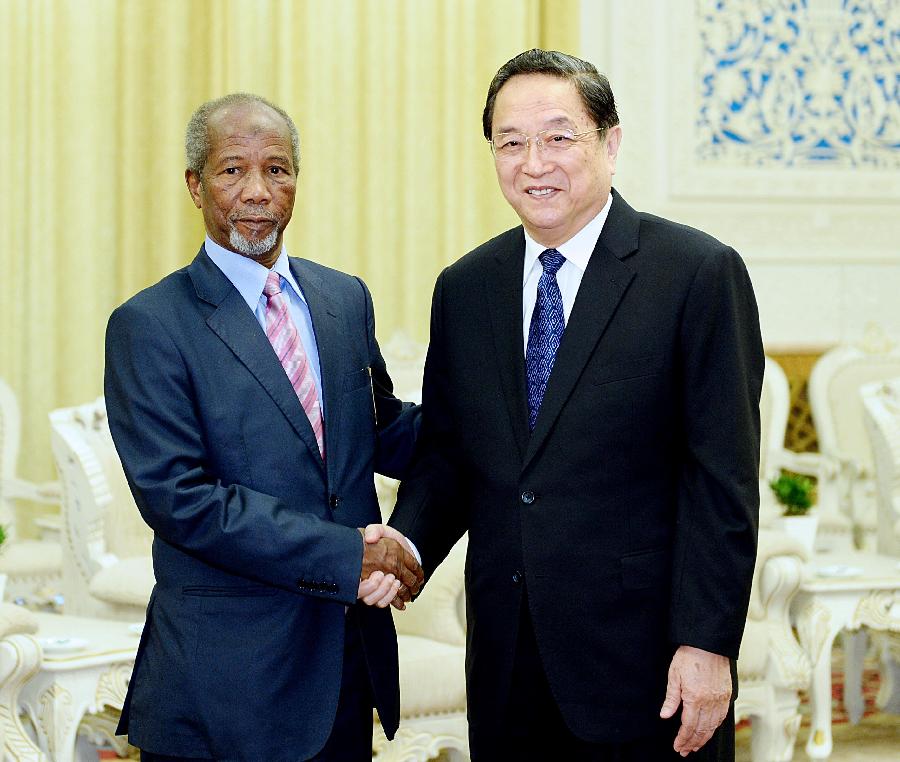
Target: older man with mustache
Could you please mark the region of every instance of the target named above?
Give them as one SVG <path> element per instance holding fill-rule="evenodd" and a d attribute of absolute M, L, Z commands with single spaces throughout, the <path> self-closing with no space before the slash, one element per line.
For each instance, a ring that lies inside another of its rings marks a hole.
<path fill-rule="evenodd" d="M 361 528 L 379 519 L 372 471 L 402 477 L 414 443 L 419 411 L 396 399 L 375 337 L 372 298 L 361 280 L 304 259 L 289 258 L 281 242 L 293 209 L 299 156 L 298 132 L 286 112 L 256 95 L 235 94 L 201 105 L 189 122 L 186 140 L 188 190 L 204 219 L 207 238 L 192 263 L 130 299 L 111 315 L 107 335 L 106 397 L 111 431 L 138 507 L 155 534 L 153 552 L 156 581 L 119 729 L 142 751 L 142 760 L 370 760 L 373 705 L 390 737 L 400 720 L 396 640 L 388 603 L 402 607 L 423 580 L 419 564 L 396 539 L 364 543 Z"/>

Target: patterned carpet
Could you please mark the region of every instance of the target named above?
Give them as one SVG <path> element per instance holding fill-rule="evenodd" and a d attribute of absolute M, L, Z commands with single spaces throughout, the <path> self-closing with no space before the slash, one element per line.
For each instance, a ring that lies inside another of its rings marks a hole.
<path fill-rule="evenodd" d="M 900 716 L 885 714 L 879 711 L 876 700 L 880 684 L 880 675 L 875 662 L 871 660 L 866 661 L 863 677 L 863 695 L 865 708 L 863 718 L 857 726 L 850 724 L 843 702 L 844 687 L 843 670 L 843 652 L 836 647 L 833 654 L 832 711 L 832 727 L 834 747 L 832 762 L 897 762 L 900 758 Z M 808 760 L 804 748 L 809 735 L 810 726 L 808 696 L 802 691 L 800 709 L 802 720 L 794 755 L 795 760 Z M 750 720 L 745 720 L 738 724 L 736 738 L 737 762 L 750 762 Z"/>

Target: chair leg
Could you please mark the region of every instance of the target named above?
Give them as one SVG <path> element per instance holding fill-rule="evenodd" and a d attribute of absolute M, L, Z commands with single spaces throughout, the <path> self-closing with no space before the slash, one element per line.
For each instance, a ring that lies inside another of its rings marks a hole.
<path fill-rule="evenodd" d="M 842 642 L 844 653 L 844 705 L 851 723 L 855 725 L 859 723 L 864 713 L 864 700 L 862 690 L 862 685 L 864 661 L 868 643 L 867 633 L 863 630 L 842 632 Z"/>
<path fill-rule="evenodd" d="M 883 713 L 900 714 L 900 634 L 892 633 L 879 634 L 882 639 L 881 648 L 881 684 L 877 699 L 877 704 Z"/>
<path fill-rule="evenodd" d="M 794 748 L 801 721 L 799 711 L 799 696 L 797 691 L 784 688 L 773 688 L 768 710 L 754 717 L 751 726 L 751 757 L 754 762 L 788 762 L 793 759 Z"/>

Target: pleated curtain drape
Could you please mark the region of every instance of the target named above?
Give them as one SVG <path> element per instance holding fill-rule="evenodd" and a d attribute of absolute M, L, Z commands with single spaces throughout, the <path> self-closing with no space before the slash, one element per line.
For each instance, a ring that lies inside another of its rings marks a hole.
<path fill-rule="evenodd" d="M 285 238 L 289 251 L 362 276 L 373 290 L 380 338 L 402 328 L 418 340 L 426 340 L 431 289 L 438 271 L 475 245 L 517 222 L 497 188 L 490 152 L 481 135 L 480 116 L 488 83 L 498 67 L 516 53 L 536 45 L 578 52 L 579 0 L 3 0 L 0 4 L 0 375 L 14 388 L 22 407 L 25 428 L 19 473 L 34 480 L 53 478 L 47 411 L 91 400 L 102 393 L 103 335 L 109 312 L 130 295 L 190 261 L 203 238 L 202 221 L 184 186 L 183 133 L 189 115 L 200 102 L 238 89 L 258 93 L 280 104 L 294 117 L 301 135 L 300 180 L 293 220 Z"/>

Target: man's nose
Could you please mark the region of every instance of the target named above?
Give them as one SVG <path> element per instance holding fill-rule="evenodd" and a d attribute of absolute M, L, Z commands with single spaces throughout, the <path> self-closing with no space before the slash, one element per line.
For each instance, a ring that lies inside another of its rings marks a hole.
<path fill-rule="evenodd" d="M 543 143 L 536 137 L 530 137 L 526 142 L 523 166 L 524 171 L 530 175 L 539 175 L 545 173 L 550 162 L 547 161 Z"/>
<path fill-rule="evenodd" d="M 248 172 L 245 176 L 241 195 L 242 201 L 255 203 L 259 204 L 268 202 L 271 198 L 271 193 L 265 173 L 259 170 L 253 169 Z"/>

